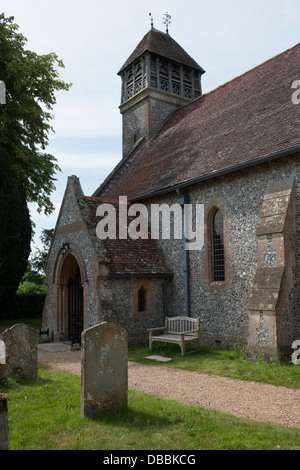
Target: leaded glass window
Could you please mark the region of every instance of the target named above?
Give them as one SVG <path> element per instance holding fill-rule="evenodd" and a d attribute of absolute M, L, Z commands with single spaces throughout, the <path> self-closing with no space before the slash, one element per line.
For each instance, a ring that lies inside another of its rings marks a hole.
<path fill-rule="evenodd" d="M 217 210 L 214 215 L 213 220 L 213 265 L 213 281 L 225 281 L 225 264 L 224 241 L 224 222 L 222 212 L 219 210 Z"/>

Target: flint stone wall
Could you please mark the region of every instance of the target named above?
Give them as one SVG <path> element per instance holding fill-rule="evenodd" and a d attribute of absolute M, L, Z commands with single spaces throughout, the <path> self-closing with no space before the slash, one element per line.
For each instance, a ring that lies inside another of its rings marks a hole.
<path fill-rule="evenodd" d="M 204 204 L 205 209 L 214 201 L 224 207 L 224 219 L 228 228 L 227 232 L 228 242 L 225 248 L 228 258 L 227 282 L 221 283 L 213 282 L 206 274 L 207 266 L 207 242 L 202 251 L 189 251 L 191 317 L 201 317 L 201 344 L 231 346 L 242 340 L 246 341 L 249 335 L 248 306 L 257 268 L 257 241 L 256 230 L 265 194 L 270 181 L 279 182 L 294 177 L 296 201 L 295 215 L 296 231 L 293 242 L 295 249 L 295 263 L 293 271 L 293 281 L 290 292 L 289 309 L 284 319 L 287 326 L 289 344 L 299 337 L 300 331 L 300 186 L 300 154 L 233 174 L 192 186 L 188 191 L 191 204 Z M 173 268 L 174 276 L 168 286 L 168 316 L 182 315 L 185 310 L 183 250 L 182 240 L 159 240 L 166 260 Z M 178 202 L 177 197 L 173 194 L 152 198 L 151 203 L 171 205 Z M 265 266 L 277 267 L 277 262 L 271 246 L 264 255 Z M 205 219 L 205 231 L 209 220 Z"/>

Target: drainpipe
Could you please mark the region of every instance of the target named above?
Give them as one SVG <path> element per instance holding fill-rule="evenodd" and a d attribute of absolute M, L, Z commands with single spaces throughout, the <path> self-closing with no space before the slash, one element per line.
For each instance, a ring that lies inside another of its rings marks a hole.
<path fill-rule="evenodd" d="M 182 219 L 183 245 L 184 267 L 184 286 L 185 308 L 185 316 L 190 317 L 190 293 L 189 270 L 189 252 L 186 248 L 185 225 L 185 209 L 184 204 L 188 204 L 188 196 L 181 192 L 180 188 L 176 190 L 178 198 L 178 202 L 182 208 Z"/>
<path fill-rule="evenodd" d="M 166 318 L 168 313 L 167 308 L 167 288 L 168 278 L 166 278 L 164 279 L 163 290 L 163 297 L 164 313 L 164 319 Z"/>

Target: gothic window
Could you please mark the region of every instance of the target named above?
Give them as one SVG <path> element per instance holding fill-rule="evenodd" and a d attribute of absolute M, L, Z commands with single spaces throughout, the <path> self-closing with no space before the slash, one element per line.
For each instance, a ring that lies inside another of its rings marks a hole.
<path fill-rule="evenodd" d="M 222 212 L 218 209 L 213 216 L 212 225 L 212 254 L 213 260 L 212 264 L 213 270 L 213 281 L 225 281 L 225 263 L 224 240 L 224 224 Z"/>
<path fill-rule="evenodd" d="M 169 91 L 169 78 L 167 66 L 161 65 L 159 74 L 160 82 L 160 86 L 161 90 L 165 91 Z"/>
<path fill-rule="evenodd" d="M 192 96 L 192 85 L 191 78 L 189 74 L 185 72 L 184 75 L 183 79 L 184 95 L 187 98 L 191 98 Z"/>
<path fill-rule="evenodd" d="M 135 75 L 135 93 L 137 93 L 141 91 L 142 89 L 142 68 L 140 64 L 137 67 Z"/>
<path fill-rule="evenodd" d="M 133 76 L 132 69 L 129 73 L 127 81 L 126 92 L 126 100 L 127 100 L 133 96 Z"/>
<path fill-rule="evenodd" d="M 172 90 L 174 94 L 179 95 L 181 94 L 181 89 L 180 76 L 179 72 L 175 69 L 173 69 L 172 74 Z"/>
<path fill-rule="evenodd" d="M 145 312 L 146 310 L 146 291 L 143 286 L 139 289 L 138 294 L 138 311 L 141 312 Z"/>

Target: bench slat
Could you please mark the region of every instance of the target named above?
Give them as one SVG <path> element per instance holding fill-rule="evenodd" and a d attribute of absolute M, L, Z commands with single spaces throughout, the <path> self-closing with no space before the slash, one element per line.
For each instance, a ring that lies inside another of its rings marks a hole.
<path fill-rule="evenodd" d="M 185 355 L 185 343 L 196 342 L 199 350 L 200 346 L 200 318 L 190 318 L 182 316 L 180 317 L 166 317 L 165 327 L 148 330 L 149 334 L 149 346 L 152 351 L 152 344 L 154 341 L 179 344 L 181 348 L 182 355 Z M 159 330 L 165 330 L 164 334 L 154 336 L 152 333 Z"/>

